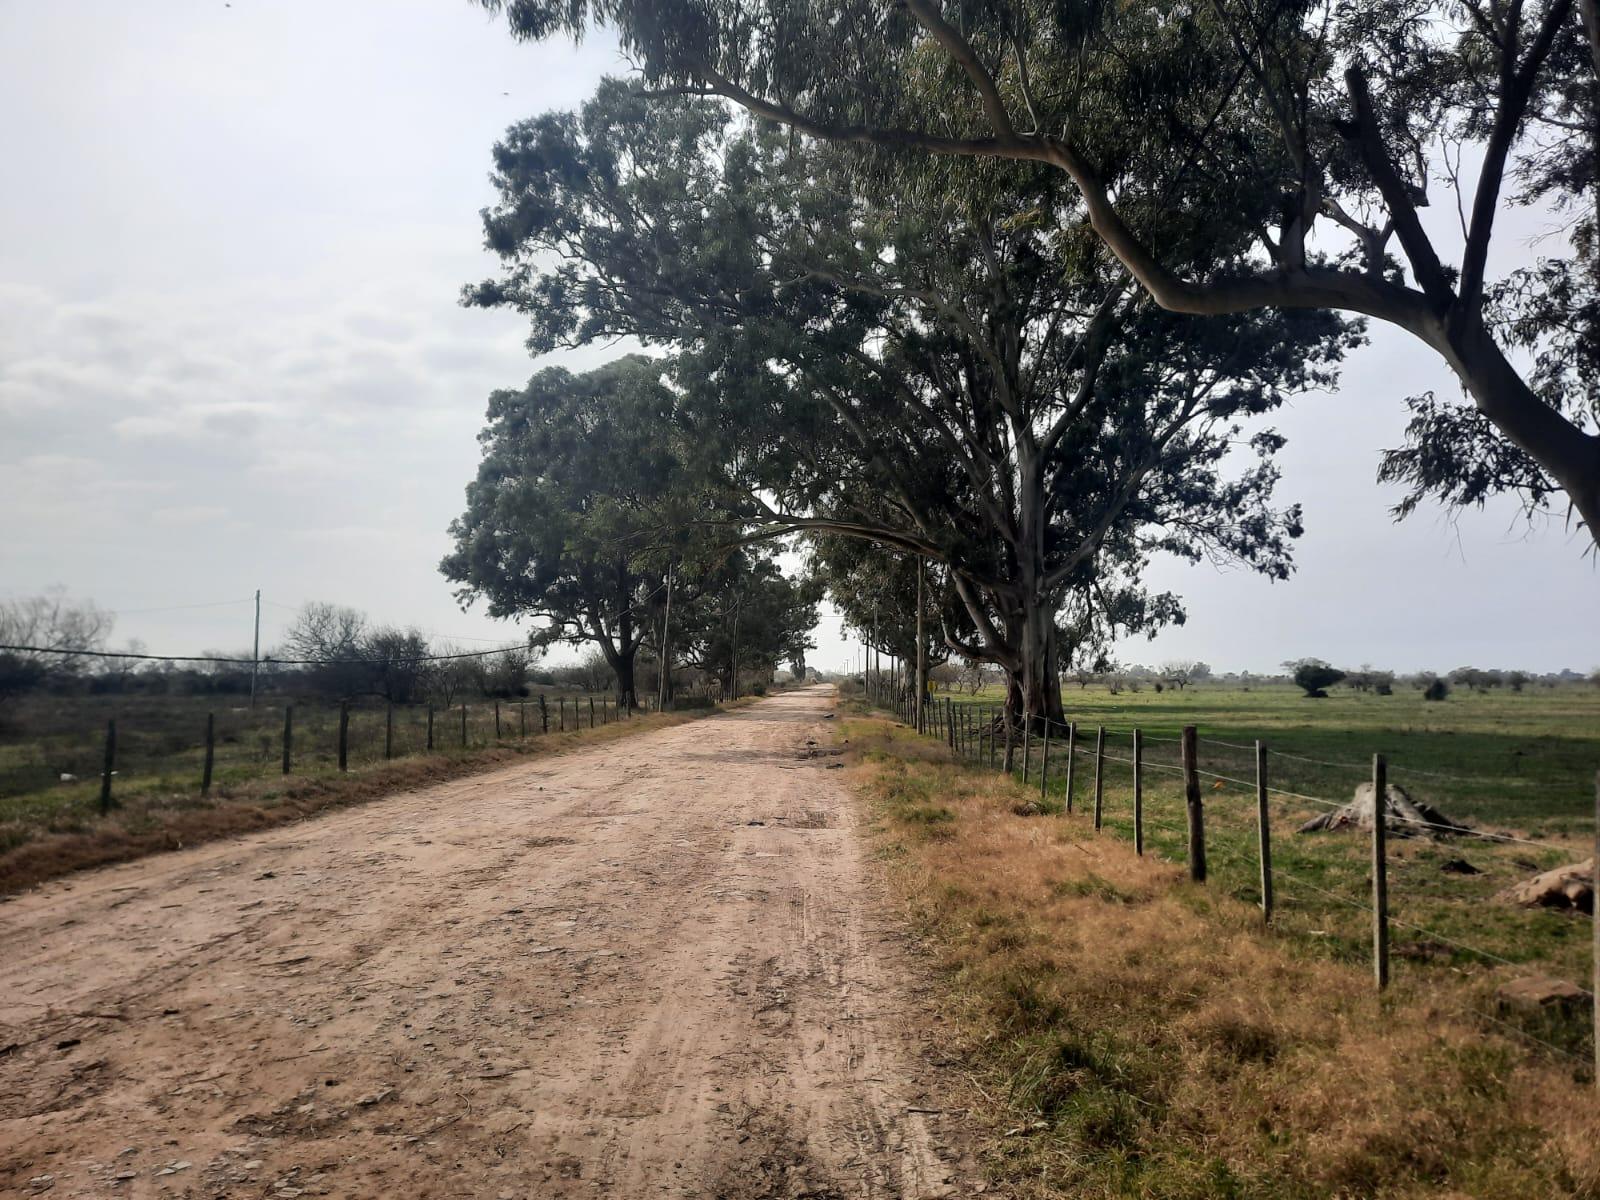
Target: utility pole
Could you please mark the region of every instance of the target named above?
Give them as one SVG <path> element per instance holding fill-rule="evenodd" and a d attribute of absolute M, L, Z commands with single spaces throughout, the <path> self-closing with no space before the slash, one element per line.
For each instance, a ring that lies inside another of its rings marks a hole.
<path fill-rule="evenodd" d="M 734 617 L 730 658 L 730 700 L 736 700 L 738 696 L 739 647 L 738 642 L 738 637 L 740 610 L 742 603 L 742 596 L 735 598 L 734 609 Z"/>
<path fill-rule="evenodd" d="M 667 566 L 665 606 L 662 627 L 662 635 L 658 668 L 658 712 L 665 711 L 669 697 L 668 690 L 668 682 L 670 674 L 670 659 L 668 644 L 673 575 L 670 557 Z"/>
<path fill-rule="evenodd" d="M 253 709 L 256 703 L 257 681 L 259 665 L 260 622 L 261 604 L 261 591 L 259 587 L 255 592 L 254 640 L 253 647 L 250 704 Z"/>
<path fill-rule="evenodd" d="M 872 644 L 869 650 L 869 662 L 868 666 L 869 680 L 869 695 L 876 696 L 878 687 L 881 683 L 877 645 L 879 637 L 878 608 L 875 602 L 873 612 Z"/>
<path fill-rule="evenodd" d="M 917 601 L 916 624 L 917 653 L 916 666 L 914 723 L 917 731 L 923 732 L 923 711 L 925 690 L 926 652 L 924 630 L 924 560 L 919 556 L 917 560 Z"/>

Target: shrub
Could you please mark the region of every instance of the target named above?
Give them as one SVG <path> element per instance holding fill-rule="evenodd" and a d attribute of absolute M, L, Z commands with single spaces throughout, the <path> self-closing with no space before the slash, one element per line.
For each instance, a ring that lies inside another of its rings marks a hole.
<path fill-rule="evenodd" d="M 1308 698 L 1326 698 L 1326 688 L 1338 683 L 1346 677 L 1344 672 L 1319 659 L 1304 659 L 1294 664 L 1293 680 L 1296 685 L 1302 688 Z"/>

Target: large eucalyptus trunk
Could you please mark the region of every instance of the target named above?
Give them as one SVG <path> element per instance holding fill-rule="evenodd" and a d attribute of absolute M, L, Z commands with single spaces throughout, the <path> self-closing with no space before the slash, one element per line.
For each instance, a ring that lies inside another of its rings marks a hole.
<path fill-rule="evenodd" d="M 620 710 L 631 711 L 637 707 L 638 701 L 636 685 L 636 649 L 618 655 L 612 667 L 615 678 L 615 689 L 616 701 Z"/>

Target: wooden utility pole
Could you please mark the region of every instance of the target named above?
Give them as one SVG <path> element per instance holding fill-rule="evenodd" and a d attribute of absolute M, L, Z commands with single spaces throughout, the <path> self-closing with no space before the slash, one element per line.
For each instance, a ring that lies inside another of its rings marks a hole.
<path fill-rule="evenodd" d="M 658 668 L 658 701 L 657 712 L 665 711 L 669 700 L 670 660 L 669 639 L 673 576 L 672 562 L 669 557 L 666 576 L 666 588 L 661 641 Z"/>
<path fill-rule="evenodd" d="M 923 716 L 924 698 L 926 687 L 926 651 L 924 631 L 924 564 L 920 555 L 917 559 L 916 646 L 914 724 L 918 733 L 925 732 Z"/>
<path fill-rule="evenodd" d="M 740 610 L 742 606 L 742 596 L 735 599 L 730 658 L 729 701 L 738 699 L 738 674 L 739 670 L 738 637 Z"/>

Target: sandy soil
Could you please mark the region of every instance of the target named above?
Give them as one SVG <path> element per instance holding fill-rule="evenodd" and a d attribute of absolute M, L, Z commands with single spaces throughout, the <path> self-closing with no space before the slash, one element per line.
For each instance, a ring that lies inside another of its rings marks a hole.
<path fill-rule="evenodd" d="M 87 1196 L 615 1197 L 919 1197 L 974 1194 L 949 1085 L 928 1044 L 918 969 L 870 874 L 857 805 L 833 765 L 826 690 L 785 694 L 725 715 L 411 793 L 298 825 L 76 877 L 0 905 L 0 1194 Z"/>

